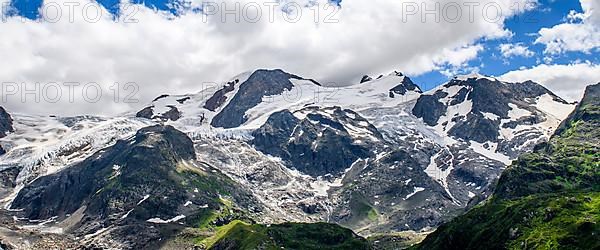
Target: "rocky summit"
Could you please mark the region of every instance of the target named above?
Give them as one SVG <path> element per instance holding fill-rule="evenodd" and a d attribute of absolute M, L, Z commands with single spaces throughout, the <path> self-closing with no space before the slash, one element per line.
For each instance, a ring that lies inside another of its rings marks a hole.
<path fill-rule="evenodd" d="M 458 248 L 535 248 L 544 243 L 583 249 L 598 247 L 592 240 L 597 230 L 594 216 L 598 178 L 597 131 L 598 85 L 589 87 L 583 100 L 575 107 L 539 84 L 529 81 L 512 83 L 477 74 L 456 77 L 444 84 L 425 92 L 409 77 L 397 71 L 374 78 L 366 76 L 358 83 L 342 86 L 329 86 L 277 69 L 263 69 L 240 74 L 217 85 L 205 87 L 192 94 L 163 94 L 137 110 L 114 116 L 82 116 L 68 117 L 23 115 L 1 109 L 0 116 L 0 203 L 0 246 L 4 249 L 311 249 L 397 249 L 411 246 L 436 229 L 417 248 L 429 249 Z"/>

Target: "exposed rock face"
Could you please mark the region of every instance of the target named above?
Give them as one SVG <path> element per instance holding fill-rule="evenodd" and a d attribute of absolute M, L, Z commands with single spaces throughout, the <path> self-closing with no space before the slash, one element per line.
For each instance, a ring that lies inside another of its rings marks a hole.
<path fill-rule="evenodd" d="M 184 97 L 176 100 L 179 104 L 183 104 L 192 98 L 188 96 L 189 97 Z"/>
<path fill-rule="evenodd" d="M 456 145 L 445 149 L 421 140 L 408 136 L 405 143 L 395 144 L 379 152 L 376 157 L 357 161 L 345 175 L 339 188 L 334 188 L 331 192 L 335 205 L 332 220 L 366 235 L 378 232 L 416 230 L 434 227 L 448 220 L 451 214 L 459 213 L 469 206 L 470 201 L 489 195 L 494 182 L 503 168 L 503 163 L 481 157 L 464 146 Z"/>
<path fill-rule="evenodd" d="M 409 91 L 414 91 L 418 93 L 422 93 L 421 89 L 408 77 L 404 77 L 402 83 L 395 87 L 390 90 L 390 96 L 394 98 L 394 94 L 400 95 L 404 95 L 405 94 Z M 401 72 L 400 75 L 398 76 L 402 76 Z"/>
<path fill-rule="evenodd" d="M 209 98 L 203 107 L 207 109 L 214 112 L 215 111 L 222 105 L 226 102 L 227 98 L 225 95 L 226 94 L 235 90 L 235 85 L 239 83 L 239 82 L 238 78 L 235 81 L 229 82 L 221 89 L 216 92 L 215 93 L 210 99 Z"/>
<path fill-rule="evenodd" d="M 3 107 L 0 107 L 0 138 L 2 138 L 6 136 L 8 132 L 14 132 L 13 123 L 12 117 L 9 115 Z M 0 156 L 5 154 L 6 150 L 0 145 Z"/>
<path fill-rule="evenodd" d="M 281 94 L 287 90 L 291 90 L 294 86 L 290 79 L 303 79 L 299 77 L 285 72 L 279 69 L 276 70 L 257 70 L 244 82 L 240 85 L 237 93 L 223 110 L 213 118 L 211 125 L 215 127 L 231 128 L 240 126 L 246 121 L 245 112 L 263 101 L 263 97 Z"/>
<path fill-rule="evenodd" d="M 13 132 L 14 130 L 13 125 L 13 121 L 11 117 L 6 111 L 3 107 L 0 107 L 0 138 L 1 138 L 6 136 L 8 132 Z"/>
<path fill-rule="evenodd" d="M 136 117 L 144 118 L 148 119 L 152 119 L 154 117 L 153 108 L 154 107 L 150 106 L 143 109 L 136 113 Z"/>
<path fill-rule="evenodd" d="M 432 126 L 437 125 L 439 118 L 445 114 L 447 107 L 442 103 L 437 100 L 447 97 L 447 93 L 443 92 L 437 92 L 432 95 L 424 95 L 419 98 L 412 111 L 415 116 L 422 118 L 427 125 Z"/>
<path fill-rule="evenodd" d="M 20 169 L 17 167 L 12 167 L 1 170 L 0 171 L 0 197 L 5 197 L 10 194 L 10 193 L 14 187 L 15 188 L 17 184 L 16 179 L 19 173 Z"/>
<path fill-rule="evenodd" d="M 303 113 L 304 119 L 299 119 L 287 110 L 273 114 L 264 125 L 253 133 L 254 138 L 253 143 L 257 149 L 267 154 L 279 157 L 288 162 L 290 166 L 312 176 L 333 175 L 338 175 L 345 169 L 349 168 L 353 162 L 360 158 L 372 156 L 369 146 L 364 142 L 357 142 L 357 136 L 366 137 L 366 141 L 381 140 L 382 136 L 371 124 L 354 112 L 337 107 L 328 109 L 308 108 L 297 113 Z"/>
<path fill-rule="evenodd" d="M 169 110 L 161 115 L 159 118 L 166 120 L 177 121 L 181 116 L 181 114 L 179 110 L 174 106 L 168 106 Z"/>
<path fill-rule="evenodd" d="M 162 94 L 164 95 L 161 95 L 157 97 L 152 101 L 155 102 L 159 100 L 170 96 L 171 95 L 166 94 Z"/>
<path fill-rule="evenodd" d="M 194 159 L 193 145 L 189 139 L 183 134 L 170 127 L 149 127 L 138 131 L 133 147 L 127 141 L 121 141 L 105 152 L 101 152 L 78 165 L 67 169 L 61 173 L 40 178 L 30 185 L 22 190 L 11 206 L 24 208 L 25 216 L 31 219 L 46 219 L 53 216 L 62 216 L 73 213 L 79 208 L 84 205 L 88 206 L 87 212 L 96 215 L 101 215 L 104 209 L 109 209 L 104 199 L 137 198 L 142 199 L 144 194 L 154 190 L 144 190 L 152 186 L 151 181 L 169 182 L 161 175 L 173 170 L 178 161 Z M 119 189 L 110 191 L 103 189 L 111 184 L 128 184 L 127 190 L 120 190 L 121 194 L 113 193 Z M 172 207 L 164 211 L 169 213 L 173 212 Z M 162 190 L 162 192 L 172 192 L 177 190 Z M 171 194 L 177 197 L 182 194 Z"/>
<path fill-rule="evenodd" d="M 255 202 L 244 202 L 250 197 L 223 176 L 210 171 L 210 167 L 195 162 L 195 154 L 192 142 L 186 135 L 169 126 L 154 126 L 141 129 L 130 141 L 120 141 L 111 147 L 99 152 L 82 162 L 55 174 L 39 178 L 19 192 L 11 207 L 22 209 L 22 216 L 32 220 L 43 220 L 54 217 L 60 222 L 55 226 L 78 235 L 90 234 L 104 228 L 111 237 L 103 237 L 120 243 L 129 242 L 128 248 L 143 247 L 167 236 L 170 232 L 163 232 L 157 228 L 149 230 L 147 226 L 157 223 L 181 222 L 185 225 L 193 225 L 205 211 L 218 210 L 221 205 L 220 194 L 227 194 L 234 198 L 238 204 L 258 204 Z"/>
<path fill-rule="evenodd" d="M 361 229 L 360 233 L 366 234 L 379 231 L 401 231 L 425 228 L 440 223 L 444 220 L 444 210 L 455 209 L 459 206 L 452 203 L 452 199 L 441 186 L 429 177 L 422 169 L 421 165 L 414 157 L 420 157 L 402 149 L 398 149 L 385 154 L 381 158 L 362 161 L 358 162 L 346 175 L 343 181 L 344 186 L 333 192 L 338 203 L 333 212 L 332 220 L 356 230 Z"/>
<path fill-rule="evenodd" d="M 501 121 L 485 119 L 481 113 L 469 113 L 464 120 L 458 123 L 449 130 L 448 133 L 453 136 L 469 141 L 474 141 L 482 143 L 489 141 L 497 141 L 499 136 L 499 132 L 498 128 Z"/>
<path fill-rule="evenodd" d="M 468 141 L 475 141 L 480 143 L 491 142 L 499 142 L 501 128 L 514 128 L 520 125 L 532 125 L 545 122 L 547 118 L 535 107 L 537 99 L 547 95 L 555 102 L 565 105 L 569 104 L 538 84 L 530 81 L 519 83 L 507 83 L 485 77 L 473 77 L 465 79 L 454 79 L 432 94 L 421 96 L 412 110 L 413 114 L 422 119 L 430 126 L 439 126 L 451 136 Z M 515 112 L 521 110 L 529 114 L 527 116 L 513 117 Z M 509 120 L 504 122 L 501 120 Z"/>
<path fill-rule="evenodd" d="M 365 75 L 361 78 L 360 83 L 363 83 L 368 82 L 373 80 L 370 76 L 366 75 Z"/>
<path fill-rule="evenodd" d="M 161 114 L 157 115 L 154 114 L 154 106 L 150 106 L 143 109 L 136 113 L 136 117 L 144 118 L 149 119 L 159 119 L 165 121 L 177 121 L 181 116 L 181 112 L 174 106 L 168 105 L 167 107 L 169 110 Z"/>

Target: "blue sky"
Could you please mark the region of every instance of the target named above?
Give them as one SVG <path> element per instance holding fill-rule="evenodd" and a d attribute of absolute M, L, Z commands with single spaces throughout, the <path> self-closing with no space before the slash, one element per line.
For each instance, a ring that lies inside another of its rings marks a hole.
<path fill-rule="evenodd" d="M 480 72 L 487 75 L 499 76 L 507 72 L 519 69 L 523 67 L 532 67 L 541 63 L 547 57 L 552 59 L 551 64 L 565 64 L 574 63 L 578 61 L 589 61 L 595 64 L 600 63 L 600 57 L 598 51 L 592 53 L 572 52 L 556 55 L 548 56 L 543 53 L 545 48 L 544 44 L 535 44 L 536 37 L 537 32 L 542 28 L 554 26 L 564 22 L 570 11 L 582 12 L 583 11 L 578 1 L 568 0 L 544 0 L 539 2 L 539 7 L 525 13 L 511 18 L 505 22 L 505 26 L 513 33 L 513 37 L 494 40 L 480 40 L 479 42 L 484 44 L 484 50 L 475 60 L 469 61 L 466 68 L 473 67 L 477 67 Z M 529 48 L 535 54 L 531 57 L 515 56 L 508 58 L 503 57 L 499 49 L 500 44 L 506 43 L 521 43 Z M 426 89 L 430 89 L 440 83 L 446 82 L 449 78 L 438 71 L 432 71 L 413 78 Z"/>

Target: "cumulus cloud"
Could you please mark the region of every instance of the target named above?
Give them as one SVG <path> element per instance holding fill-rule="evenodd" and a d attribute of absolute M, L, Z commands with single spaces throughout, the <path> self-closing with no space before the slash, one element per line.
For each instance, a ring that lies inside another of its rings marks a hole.
<path fill-rule="evenodd" d="M 551 65 L 543 64 L 528 68 L 509 72 L 499 77 L 501 80 L 512 82 L 520 82 L 532 80 L 541 84 L 563 98 L 568 101 L 579 101 L 582 97 L 586 86 L 600 82 L 600 65 L 589 63 L 579 63 L 563 65 L 555 64 Z"/>
<path fill-rule="evenodd" d="M 499 45 L 499 49 L 503 57 L 508 58 L 517 56 L 528 57 L 532 57 L 535 53 L 521 43 L 514 44 L 506 43 L 505 44 L 501 44 Z"/>
<path fill-rule="evenodd" d="M 435 1 L 343 0 L 341 9 L 333 17 L 336 22 L 326 23 L 325 19 L 334 9 L 324 9 L 327 0 L 299 1 L 303 15 L 293 22 L 283 13 L 293 13 L 294 9 L 277 7 L 271 19 L 264 0 L 252 1 L 262 7 L 262 17 L 255 23 L 251 14 L 246 18 L 227 15 L 224 23 L 220 12 L 210 16 L 190 12 L 177 16 L 156 12 L 143 6 L 121 11 L 127 14 L 128 20 L 137 19 L 137 24 L 116 19 L 103 10 L 102 17 L 95 22 L 88 21 L 97 8 L 89 8 L 90 2 L 80 0 L 71 23 L 64 7 L 61 19 L 54 23 L 22 20 L 18 18 L 10 18 L 0 25 L 4 37 L 0 41 L 0 78 L 2 82 L 25 83 L 30 90 L 38 82 L 43 86 L 55 82 L 61 85 L 70 82 L 81 83 L 73 88 L 74 100 L 67 98 L 72 93 L 63 88 L 62 97 L 55 103 L 42 98 L 36 102 L 31 94 L 23 103 L 23 91 L 2 99 L 2 104 L 12 111 L 33 113 L 70 115 L 83 113 L 110 114 L 135 109 L 163 93 L 188 93 L 200 90 L 205 82 L 222 82 L 241 72 L 261 68 L 279 68 L 329 84 L 346 85 L 357 81 L 364 74 L 376 74 L 398 70 L 414 75 L 447 67 L 457 67 L 476 57 L 482 47 L 477 43 L 482 39 L 493 39 L 510 35 L 504 26 L 504 20 L 518 13 L 512 8 L 516 2 L 523 4 L 530 0 L 480 0 L 473 10 L 463 5 L 467 0 L 453 1 L 462 8 L 447 7 L 447 1 L 439 0 Z M 439 21 L 435 20 L 436 16 L 419 11 L 425 6 L 430 10 L 434 8 L 439 3 Z M 132 92 L 139 103 L 122 102 Z M 65 0 L 45 0 L 45 4 L 55 3 L 62 6 Z M 310 6 L 316 4 L 321 7 L 317 16 Z M 97 85 L 102 91 L 102 97 L 95 96 Z M 234 7 L 232 1 L 224 1 L 230 9 Z M 125 84 L 129 82 L 136 83 L 139 89 Z M 193 5 L 202 7 L 202 1 L 194 1 Z M 88 22 L 82 14 L 86 5 Z M 84 90 L 92 97 L 81 98 Z M 238 1 L 243 8 L 250 1 Z M 416 3 L 416 11 L 407 8 Z M 55 17 L 52 12 L 47 12 L 46 17 Z"/>
<path fill-rule="evenodd" d="M 583 13 L 572 12 L 567 16 L 568 22 L 557 25 L 550 28 L 543 28 L 538 32 L 539 36 L 534 43 L 540 44 L 544 44 L 546 47 L 544 52 L 550 54 L 558 54 L 573 51 L 578 51 L 587 53 L 600 48 L 600 1 L 594 0 L 580 0 L 583 11 Z"/>

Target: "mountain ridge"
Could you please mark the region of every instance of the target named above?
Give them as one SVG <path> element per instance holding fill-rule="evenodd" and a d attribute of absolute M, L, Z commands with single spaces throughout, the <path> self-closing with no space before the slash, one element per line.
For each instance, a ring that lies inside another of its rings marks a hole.
<path fill-rule="evenodd" d="M 77 221 L 68 217 L 108 205 L 101 202 L 83 209 L 79 201 L 67 208 L 52 205 L 40 216 L 33 213 L 36 206 L 31 198 L 40 197 L 40 190 L 53 185 L 48 180 L 81 169 L 94 173 L 112 173 L 98 176 L 94 183 L 109 183 L 117 165 L 122 174 L 130 170 L 124 162 L 151 167 L 162 161 L 148 162 L 134 152 L 120 158 L 120 164 L 95 163 L 106 154 L 105 150 L 129 152 L 128 148 L 140 146 L 136 134 L 160 135 L 165 128 L 185 141 L 188 163 L 169 161 L 154 171 L 165 175 L 166 179 L 151 178 L 157 183 L 161 181 L 207 179 L 192 173 L 206 172 L 210 183 L 218 182 L 224 189 L 209 185 L 198 185 L 198 192 L 211 194 L 207 208 L 190 198 L 184 199 L 174 194 L 157 202 L 171 208 L 150 218 L 146 212 L 132 227 L 133 233 L 148 225 L 159 228 L 146 237 L 165 237 L 164 246 L 182 244 L 197 245 L 209 234 L 217 233 L 218 228 L 238 219 L 246 223 L 267 225 L 294 222 L 314 223 L 326 221 L 344 226 L 363 236 L 394 232 L 431 230 L 484 200 L 490 195 L 498 178 L 509 162 L 548 138 L 562 121 L 564 110 L 572 107 L 536 83 L 526 83 L 522 86 L 487 77 L 458 78 L 425 93 L 407 76 L 398 72 L 346 87 L 325 87 L 312 80 L 279 70 L 259 70 L 238 75 L 218 86 L 211 86 L 193 94 L 158 96 L 146 107 L 125 117 L 40 117 L 14 116 L 15 131 L 0 140 L 0 146 L 7 146 L 7 154 L 0 156 L 0 175 L 8 177 L 0 185 L 3 204 L 13 204 L 12 210 L 25 207 L 23 220 L 10 223 L 49 230 L 62 220 Z M 67 234 L 88 235 L 89 241 L 116 246 L 143 246 L 149 242 L 130 245 L 133 238 L 124 236 L 119 220 L 94 216 L 91 220 L 105 226 L 86 224 L 73 233 L 67 230 Z M 130 216 L 139 216 L 136 211 L 157 197 L 152 196 L 135 206 L 146 196 L 137 193 L 125 203 L 118 202 L 113 218 L 125 215 L 132 208 Z M 149 154 L 158 156 L 174 149 L 169 143 L 149 140 Z M 211 212 L 195 222 L 188 206 Z M 177 184 L 168 187 L 188 196 L 198 194 Z M 487 104 L 486 99 L 494 95 L 504 95 L 495 106 Z M 436 113 L 435 122 L 428 125 L 427 112 Z M 136 168 L 145 176 L 155 176 L 142 168 Z M 141 175 L 123 183 L 139 183 Z M 106 201 L 120 197 L 117 189 Z M 481 135 L 459 132 L 483 130 Z M 181 168 L 193 174 L 181 177 Z M 50 141 L 42 140 L 47 135 L 56 136 Z M 69 183 L 70 176 L 57 183 Z M 428 107 L 425 102 L 442 104 Z M 422 105 L 421 112 L 415 111 L 416 105 Z M 103 238 L 112 238 L 115 242 L 105 242 Z"/>

